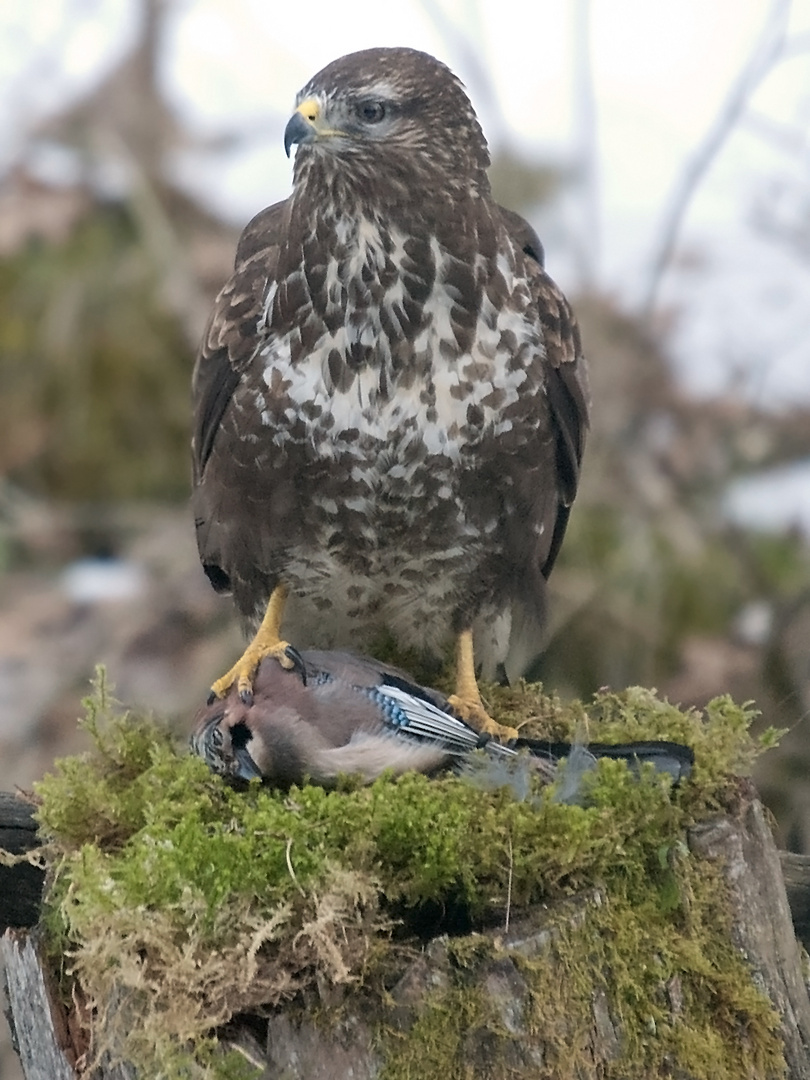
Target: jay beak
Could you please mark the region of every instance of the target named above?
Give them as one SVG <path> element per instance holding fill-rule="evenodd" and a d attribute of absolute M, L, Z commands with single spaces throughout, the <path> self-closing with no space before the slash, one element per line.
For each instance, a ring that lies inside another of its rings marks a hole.
<path fill-rule="evenodd" d="M 242 700 L 234 683 L 226 697 L 212 701 L 198 712 L 190 739 L 191 749 L 206 761 L 212 770 L 228 779 L 246 781 L 257 778 L 281 788 L 308 781 L 331 787 L 341 775 L 352 775 L 369 784 L 387 770 L 396 775 L 412 770 L 431 774 L 463 762 L 472 751 L 483 746 L 494 764 L 512 762 L 519 754 L 547 781 L 553 780 L 558 760 L 565 756 L 590 763 L 600 756 L 621 758 L 637 769 L 639 761 L 649 760 L 676 781 L 688 777 L 694 757 L 690 748 L 670 742 L 649 742 L 617 745 L 591 744 L 587 747 L 518 738 L 505 746 L 455 717 L 445 695 L 414 683 L 405 672 L 372 659 L 338 651 L 298 651 L 288 647 L 289 670 L 273 657 L 263 660 L 256 674 L 251 701 Z"/>

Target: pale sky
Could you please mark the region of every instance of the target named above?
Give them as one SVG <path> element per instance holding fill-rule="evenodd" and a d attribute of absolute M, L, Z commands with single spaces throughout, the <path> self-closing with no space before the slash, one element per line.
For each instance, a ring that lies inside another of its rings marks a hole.
<path fill-rule="evenodd" d="M 576 25 L 586 0 L 346 0 L 300 4 L 260 0 L 175 0 L 163 73 L 169 99 L 199 132 L 256 131 L 256 137 L 223 159 L 186 159 L 183 173 L 209 201 L 238 224 L 289 191 L 291 166 L 281 148 L 282 131 L 298 88 L 323 65 L 343 53 L 376 45 L 408 45 L 434 53 L 455 69 L 467 84 L 492 145 L 508 141 L 528 155 L 572 162 L 582 145 L 581 100 L 575 92 L 576 57 L 581 57 Z M 554 275 L 570 286 L 573 273 L 567 251 L 576 243 L 598 253 L 597 277 L 604 289 L 629 296 L 642 279 L 670 192 L 710 126 L 764 26 L 776 0 L 591 0 L 589 50 L 597 135 L 595 159 L 598 197 L 596 207 L 572 199 L 541 225 Z M 776 149 L 745 125 L 738 128 L 714 163 L 692 206 L 682 240 L 700 254 L 698 269 L 667 281 L 668 296 L 689 305 L 713 275 L 722 277 L 732 310 L 738 297 L 746 313 L 775 295 L 783 311 L 785 290 L 792 291 L 789 307 L 810 312 L 810 269 L 785 250 L 766 260 L 750 237 L 751 208 L 759 192 L 775 178 L 790 176 L 810 189 L 810 50 L 776 67 L 752 98 L 756 114 L 799 141 L 796 153 Z M 13 149 L 18 132 L 31 118 L 95 81 L 130 42 L 138 0 L 0 0 L 0 133 L 0 166 Z M 793 0 L 790 27 L 793 35 L 810 35 L 810 0 Z M 691 369 L 698 385 L 725 377 L 720 369 L 702 362 Z M 798 378 L 810 396 L 810 355 L 799 347 Z M 469 52 L 487 73 L 495 96 L 490 100 L 470 61 Z M 689 356 L 715 346 L 686 337 Z M 715 318 L 710 329 L 724 341 L 728 335 Z M 739 316 L 726 314 L 741 336 Z M 465 41 L 451 28 L 465 27 Z"/>
<path fill-rule="evenodd" d="M 410 45 L 437 54 L 465 78 L 475 99 L 478 88 L 464 53 L 470 46 L 491 78 L 509 138 L 536 152 L 570 150 L 578 136 L 573 87 L 577 0 L 404 0 L 383 4 L 378 0 L 310 1 L 306 6 L 265 0 L 176 0 L 165 64 L 166 84 L 172 99 L 203 128 L 222 130 L 237 120 L 252 120 L 266 128 L 275 113 L 280 131 L 297 89 L 320 67 L 345 52 L 376 45 Z M 682 159 L 702 136 L 764 24 L 773 0 L 592 0 L 590 49 L 605 207 L 624 204 L 652 212 L 659 204 Z M 57 101 L 96 78 L 128 42 L 138 5 L 134 0 L 4 0 L 0 6 L 0 110 L 11 101 L 22 115 Z M 800 94 L 810 92 L 807 58 L 783 66 L 769 78 L 756 98 L 765 110 L 784 120 Z M 492 142 L 498 141 L 500 120 L 480 94 L 476 103 Z M 810 0 L 794 0 L 792 22 L 796 31 L 810 31 Z M 465 27 L 467 47 L 429 14 L 435 8 L 448 25 Z M 285 162 L 273 162 L 273 174 L 290 175 Z"/>
<path fill-rule="evenodd" d="M 443 33 L 428 13 L 433 3 L 403 2 L 381 5 L 378 0 L 341 0 L 341 4 L 309 3 L 304 9 L 257 0 L 196 0 L 176 24 L 174 57 L 168 72 L 172 93 L 204 122 L 226 124 L 236 111 L 259 119 L 263 106 L 278 111 L 281 125 L 298 87 L 328 61 L 346 52 L 375 45 L 410 45 L 439 55 L 467 81 L 492 143 L 504 136 L 533 152 L 571 153 L 579 137 L 574 88 L 576 0 L 454 0 L 443 0 L 449 24 L 464 27 L 495 88 L 499 116 L 487 105 L 467 64 L 463 44 Z M 590 51 L 599 136 L 599 160 L 604 211 L 616 209 L 651 214 L 658 210 L 682 161 L 705 132 L 763 26 L 772 3 L 763 0 L 592 0 Z M 765 109 L 783 120 L 791 112 L 798 94 L 810 91 L 807 64 L 793 63 L 770 78 L 756 97 Z M 796 0 L 793 24 L 810 29 L 810 1 Z M 727 186 L 707 212 L 711 216 L 729 211 Z M 288 178 L 288 169 L 275 157 L 272 171 Z"/>

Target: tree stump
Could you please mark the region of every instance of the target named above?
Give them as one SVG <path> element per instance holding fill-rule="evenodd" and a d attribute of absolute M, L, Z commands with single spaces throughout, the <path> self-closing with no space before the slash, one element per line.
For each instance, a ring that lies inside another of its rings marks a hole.
<path fill-rule="evenodd" d="M 557 906 L 539 907 L 512 927 L 476 935 L 487 947 L 473 950 L 461 973 L 453 952 L 453 940 L 442 936 L 431 941 L 406 966 L 390 993 L 375 996 L 366 988 L 323 991 L 318 1002 L 292 1004 L 274 1011 L 269 1020 L 250 1018 L 233 1022 L 220 1032 L 222 1047 L 237 1048 L 263 1070 L 262 1077 L 290 1080 L 375 1080 L 391 1068 L 390 1052 L 404 1054 L 415 1031 L 422 1032 L 427 1058 L 421 1065 L 403 1056 L 401 1075 L 448 1076 L 456 1074 L 436 1064 L 441 1056 L 430 1041 L 450 1032 L 455 1065 L 468 1077 L 574 1077 L 589 1080 L 605 1076 L 626 1051 L 622 1017 L 612 1015 L 595 969 L 590 1003 L 590 1029 L 585 1039 L 580 1038 L 568 1067 L 560 1064 L 559 1053 L 567 1038 L 566 1030 L 537 1030 L 526 1022 L 531 990 L 525 974 L 526 963 L 556 963 L 554 944 L 560 925 L 576 925 L 609 900 L 597 888 Z M 810 1080 L 810 1004 L 780 863 L 761 803 L 752 795 L 743 798 L 737 813 L 698 823 L 687 836 L 693 857 L 715 861 L 721 868 L 733 905 L 732 941 L 750 966 L 756 986 L 767 995 L 781 1018 L 781 1037 L 789 1080 Z M 6 967 L 10 1019 L 27 1080 L 69 1080 L 78 1074 L 65 1009 L 57 1002 L 35 931 L 7 930 L 0 947 Z M 795 918 L 806 927 L 810 860 L 782 856 L 790 876 Z M 135 1080 L 132 1067 L 105 1059 L 92 1074 L 99 1080 Z M 24 819 L 27 812 L 8 797 L 0 801 L 0 829 L 27 827 L 8 823 Z M 489 1004 L 489 1021 L 464 1012 L 469 993 L 480 994 Z M 676 1023 L 680 1006 L 676 979 L 662 989 Z M 6 926 L 16 900 L 7 886 L 0 901 Z M 671 1074 L 686 1080 L 692 1075 L 674 1060 Z M 380 1021 L 390 1034 L 387 1051 L 379 1045 Z M 433 1008 L 440 997 L 444 1012 Z"/>

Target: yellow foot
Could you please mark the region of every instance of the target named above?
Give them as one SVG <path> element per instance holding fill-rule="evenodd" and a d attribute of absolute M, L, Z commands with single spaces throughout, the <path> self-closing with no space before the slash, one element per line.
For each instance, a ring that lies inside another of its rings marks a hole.
<path fill-rule="evenodd" d="M 209 705 L 217 698 L 223 698 L 236 682 L 238 694 L 245 705 L 251 705 L 253 700 L 253 681 L 260 663 L 267 657 L 276 659 L 284 669 L 300 669 L 303 678 L 304 666 L 301 657 L 289 644 L 280 638 L 280 628 L 287 596 L 287 587 L 280 582 L 272 591 L 264 617 L 253 639 L 235 665 L 221 678 L 213 684 L 209 698 Z"/>
<path fill-rule="evenodd" d="M 507 741 L 518 738 L 519 733 L 516 728 L 505 726 L 498 723 L 490 717 L 480 700 L 469 700 L 454 694 L 448 698 L 448 704 L 457 716 L 482 733 L 496 737 L 501 741 Z"/>
<path fill-rule="evenodd" d="M 266 658 L 274 658 L 284 668 L 289 670 L 298 667 L 297 652 L 285 641 L 281 640 L 269 647 L 261 645 L 254 639 L 234 666 L 212 685 L 208 703 L 217 698 L 224 698 L 235 682 L 241 701 L 248 706 L 253 703 L 253 681 L 260 663 Z"/>
<path fill-rule="evenodd" d="M 496 737 L 502 741 L 512 740 L 518 737 L 517 729 L 500 725 L 489 716 L 481 699 L 475 674 L 472 631 L 468 629 L 460 631 L 457 639 L 456 656 L 456 693 L 448 699 L 448 703 L 458 717 L 482 733 Z"/>

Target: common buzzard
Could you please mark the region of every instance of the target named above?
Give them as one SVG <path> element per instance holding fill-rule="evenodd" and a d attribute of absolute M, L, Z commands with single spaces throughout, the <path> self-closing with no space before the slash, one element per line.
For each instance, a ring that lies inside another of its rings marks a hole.
<path fill-rule="evenodd" d="M 562 293 L 544 271 L 542 247 L 530 225 L 490 196 L 487 143 L 460 81 L 440 61 L 410 48 L 378 48 L 350 54 L 329 64 L 302 89 L 284 137 L 286 150 L 297 144 L 291 197 L 257 214 L 240 237 L 233 274 L 216 301 L 194 372 L 194 508 L 201 561 L 215 589 L 232 592 L 240 616 L 259 630 L 240 661 L 211 690 L 222 697 L 234 682 L 248 701 L 256 666 L 266 654 L 290 666 L 280 622 L 296 642 L 308 646 L 367 646 L 387 630 L 402 644 L 436 652 L 456 636 L 457 684 L 453 707 L 481 730 L 511 735 L 488 718 L 477 689 L 473 643 L 489 674 L 508 652 L 511 623 L 536 624 L 542 613 L 545 583 L 560 547 L 577 485 L 588 416 L 587 379 L 576 322 Z"/>

